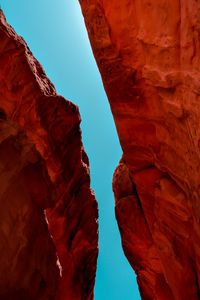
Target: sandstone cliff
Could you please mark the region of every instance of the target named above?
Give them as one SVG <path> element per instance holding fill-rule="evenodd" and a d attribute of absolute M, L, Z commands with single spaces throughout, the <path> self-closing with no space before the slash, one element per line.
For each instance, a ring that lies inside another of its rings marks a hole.
<path fill-rule="evenodd" d="M 97 204 L 90 186 L 89 168 L 88 159 L 81 142 L 80 123 L 80 116 L 77 107 L 57 94 L 53 86 L 46 76 L 41 66 L 36 60 L 24 42 L 7 23 L 1 10 L 0 15 L 0 170 L 0 201 L 1 205 L 0 222 L 0 299 L 13 300 L 25 300 L 29 299 L 46 300 L 54 299 L 61 300 L 89 300 L 93 299 L 93 289 L 96 269 L 97 249 Z"/>
<path fill-rule="evenodd" d="M 113 180 L 113 185 L 116 201 L 116 214 L 121 234 L 124 251 L 129 261 L 136 272 L 140 291 L 143 299 L 175 300 L 200 299 L 200 293 L 200 180 L 200 110 L 199 106 L 200 96 L 200 21 L 200 2 L 195 0 L 188 1 L 168 0 L 123 0 L 119 1 L 113 0 L 80 0 L 83 14 L 95 57 L 99 67 L 115 121 L 123 151 L 123 157 L 115 173 Z"/>

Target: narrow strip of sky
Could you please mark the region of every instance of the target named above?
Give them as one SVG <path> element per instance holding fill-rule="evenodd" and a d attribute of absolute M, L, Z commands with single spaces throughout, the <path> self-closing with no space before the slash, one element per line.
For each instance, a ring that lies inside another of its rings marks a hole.
<path fill-rule="evenodd" d="M 35 56 L 43 66 L 48 76 L 54 84 L 59 93 L 79 106 L 82 119 L 82 127 L 83 143 L 90 160 L 92 186 L 95 192 L 99 207 L 99 222 L 100 228 L 99 249 L 99 253 L 95 293 L 95 300 L 139 300 L 140 298 L 134 273 L 124 255 L 121 245 L 120 236 L 115 219 L 114 210 L 114 202 L 112 190 L 112 176 L 121 156 L 121 150 L 107 98 L 104 91 L 99 72 L 92 53 L 80 8 L 77 0 L 36 0 L 32 1 L 22 0 L 15 1 L 9 0 L 0 0 L 0 4 L 9 22 L 19 34 L 23 36 Z"/>

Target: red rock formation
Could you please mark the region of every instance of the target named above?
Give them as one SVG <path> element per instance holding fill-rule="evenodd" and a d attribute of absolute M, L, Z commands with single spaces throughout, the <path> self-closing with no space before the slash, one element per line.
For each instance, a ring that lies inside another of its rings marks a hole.
<path fill-rule="evenodd" d="M 0 181 L 1 190 L 0 195 L 1 206 L 0 219 L 0 252 L 1 256 L 0 269 L 0 299 L 5 299 L 70 300 L 93 299 L 93 289 L 96 269 L 97 249 L 97 205 L 93 193 L 90 188 L 90 183 L 88 161 L 81 142 L 80 123 L 80 116 L 77 107 L 57 94 L 53 86 L 46 76 L 42 68 L 33 56 L 23 40 L 13 30 L 7 23 L 1 10 L 0 17 L 0 144 L 0 166 L 1 170 Z M 45 218 L 44 209 L 48 220 L 48 226 Z M 59 264 L 57 260 L 56 251 L 58 256 Z"/>
<path fill-rule="evenodd" d="M 200 299 L 200 203 L 200 111 L 199 106 L 200 84 L 199 65 L 200 55 L 200 1 L 156 0 L 138 0 L 134 1 L 126 0 L 117 1 L 113 0 L 80 0 L 83 13 L 91 42 L 109 100 L 123 150 L 123 158 L 114 175 L 113 184 L 116 200 L 116 213 L 125 253 L 136 272 L 141 293 L 143 299 L 167 299 L 173 300 Z"/>
<path fill-rule="evenodd" d="M 51 205 L 52 200 L 53 188 L 44 164 L 43 160 L 34 146 L 18 128 L 11 121 L 5 120 L 1 113 L 0 126 L 0 203 L 1 207 L 0 218 L 0 299 L 55 299 L 59 275 L 59 271 L 56 262 L 55 248 L 48 231 L 48 227 L 45 220 L 44 209 Z"/>

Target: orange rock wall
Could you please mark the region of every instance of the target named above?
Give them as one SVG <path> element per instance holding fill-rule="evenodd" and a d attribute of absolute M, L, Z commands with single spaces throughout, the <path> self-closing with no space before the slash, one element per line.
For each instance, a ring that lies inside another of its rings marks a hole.
<path fill-rule="evenodd" d="M 1 205 L 0 218 L 0 299 L 14 299 L 18 300 L 25 299 L 55 299 L 56 293 L 58 287 L 59 271 L 56 261 L 57 261 L 55 247 L 49 233 L 47 224 L 45 220 L 44 209 L 48 207 L 53 200 L 53 188 L 43 161 L 38 152 L 22 131 L 10 120 L 5 120 L 1 113 L 0 124 L 0 205 Z"/>
<path fill-rule="evenodd" d="M 167 0 L 123 0 L 119 1 L 111 0 L 80 0 L 81 6 L 89 36 L 95 57 L 100 70 L 118 132 L 123 151 L 123 157 L 114 175 L 113 185 L 116 201 L 116 214 L 122 238 L 122 242 L 125 254 L 136 272 L 141 295 L 143 299 L 195 300 L 200 298 L 200 227 L 199 223 L 200 213 L 200 110 L 199 106 L 200 96 L 200 78 L 199 74 L 200 46 L 200 2 L 193 0 L 189 1 Z"/>
<path fill-rule="evenodd" d="M 25 43 L 7 23 L 1 10 L 0 15 L 0 167 L 1 171 L 0 180 L 0 201 L 1 205 L 0 224 L 0 299 L 19 300 L 33 299 L 42 300 L 72 300 L 93 299 L 93 290 L 96 270 L 97 248 L 97 205 L 93 192 L 90 188 L 89 166 L 88 159 L 81 142 L 80 119 L 78 108 L 72 103 L 57 95 L 55 89 L 46 76 L 42 68 L 33 56 Z"/>

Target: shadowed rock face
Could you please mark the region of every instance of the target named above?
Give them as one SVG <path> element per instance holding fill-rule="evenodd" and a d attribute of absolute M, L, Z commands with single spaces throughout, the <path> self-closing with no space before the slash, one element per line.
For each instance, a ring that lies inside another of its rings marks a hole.
<path fill-rule="evenodd" d="M 80 117 L 77 106 L 57 95 L 53 86 L 46 76 L 42 68 L 33 56 L 23 40 L 13 30 L 7 23 L 1 10 L 0 15 L 0 170 L 0 201 L 1 205 L 0 220 L 0 299 L 5 300 L 17 299 L 58 300 L 93 300 L 93 291 L 96 268 L 97 251 L 97 204 L 90 186 L 89 167 L 87 156 L 84 151 L 81 140 L 80 126 Z"/>
<path fill-rule="evenodd" d="M 58 287 L 59 271 L 56 262 L 57 259 L 54 245 L 49 233 L 47 224 L 45 220 L 44 211 L 53 201 L 53 188 L 43 161 L 41 157 L 34 147 L 22 132 L 10 121 L 0 119 L 0 205 L 1 205 L 0 218 L 0 299 L 54 299 Z"/>
<path fill-rule="evenodd" d="M 184 299 L 200 299 L 200 227 L 199 223 L 200 211 L 200 111 L 199 107 L 200 83 L 199 69 L 200 51 L 200 5 L 199 1 L 145 0 L 132 1 L 128 0 L 117 1 L 113 0 L 80 0 L 81 5 L 91 43 L 103 80 L 109 100 L 123 150 L 123 157 L 114 175 L 113 182 L 113 188 L 116 200 L 116 214 L 121 234 L 124 251 L 129 261 L 136 272 L 140 291 L 143 299 Z"/>

